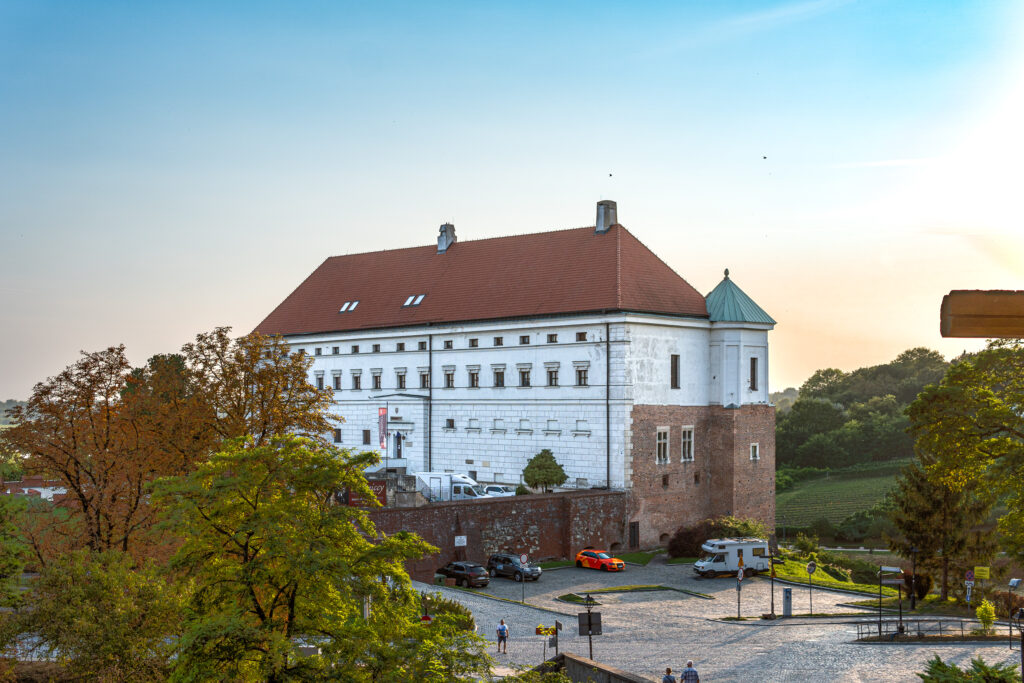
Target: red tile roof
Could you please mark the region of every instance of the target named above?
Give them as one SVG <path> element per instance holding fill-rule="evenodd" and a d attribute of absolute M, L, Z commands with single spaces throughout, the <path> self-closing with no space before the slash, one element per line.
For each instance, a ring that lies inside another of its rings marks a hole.
<path fill-rule="evenodd" d="M 595 234 L 594 227 L 457 242 L 439 255 L 435 245 L 331 257 L 325 261 L 256 327 L 257 333 L 291 335 L 467 321 L 606 311 L 632 311 L 707 318 L 706 299 L 621 225 L 614 225 L 606 234 Z M 420 306 L 402 307 L 408 296 L 426 294 Z M 338 313 L 343 303 L 358 300 L 356 311 Z"/>

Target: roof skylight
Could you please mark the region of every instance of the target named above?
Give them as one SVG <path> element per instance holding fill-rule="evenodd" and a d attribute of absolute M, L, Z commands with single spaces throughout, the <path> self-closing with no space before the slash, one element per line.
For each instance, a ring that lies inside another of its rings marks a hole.
<path fill-rule="evenodd" d="M 415 295 L 415 294 L 408 297 L 403 304 L 403 307 L 419 306 L 423 300 L 426 294 L 421 294 Z"/>
<path fill-rule="evenodd" d="M 354 311 L 359 303 L 359 299 L 354 301 L 348 301 L 343 304 L 340 309 L 338 313 L 342 313 Z"/>

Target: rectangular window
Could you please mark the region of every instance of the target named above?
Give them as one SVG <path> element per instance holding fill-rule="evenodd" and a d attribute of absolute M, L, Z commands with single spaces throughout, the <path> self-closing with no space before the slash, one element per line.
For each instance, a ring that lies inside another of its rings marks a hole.
<path fill-rule="evenodd" d="M 521 335 L 519 338 L 519 344 L 522 345 L 527 345 L 530 343 L 530 339 L 529 335 Z"/>
<path fill-rule="evenodd" d="M 380 351 L 380 344 L 373 344 L 372 347 L 372 352 L 375 353 L 379 353 Z"/>
<path fill-rule="evenodd" d="M 361 375 L 352 375 L 352 390 L 361 390 Z"/>
<path fill-rule="evenodd" d="M 332 352 L 334 355 L 338 355 L 340 352 L 340 347 L 334 346 L 336 347 L 332 347 Z"/>
<path fill-rule="evenodd" d="M 337 444 L 342 442 L 341 429 L 336 427 L 333 431 L 333 442 Z"/>
<path fill-rule="evenodd" d="M 526 369 L 521 369 L 519 372 L 519 376 L 520 380 L 519 385 L 521 387 L 530 387 L 530 370 Z"/>
<path fill-rule="evenodd" d="M 585 332 L 577 332 L 576 335 L 576 341 L 579 342 L 585 342 L 587 339 L 587 333 Z"/>
<path fill-rule="evenodd" d="M 362 430 L 362 441 L 363 445 L 371 445 L 371 430 Z"/>
<path fill-rule="evenodd" d="M 316 378 L 316 387 L 319 391 L 324 389 L 324 379 L 322 375 L 318 375 Z"/>
<path fill-rule="evenodd" d="M 758 391 L 758 359 L 755 357 L 750 357 L 750 391 Z"/>
<path fill-rule="evenodd" d="M 576 368 L 576 386 L 588 386 L 588 368 Z"/>
<path fill-rule="evenodd" d="M 454 388 L 455 385 L 454 380 L 454 371 L 444 372 L 445 381 L 444 379 L 445 385 L 444 383 L 445 388 Z"/>
<path fill-rule="evenodd" d="M 479 371 L 469 371 L 469 387 L 474 388 L 479 388 Z"/>
<path fill-rule="evenodd" d="M 680 356 L 673 354 L 671 357 L 671 389 L 680 389 L 679 362 Z"/>
<path fill-rule="evenodd" d="M 470 338 L 469 341 L 469 346 L 470 348 L 474 348 L 478 347 L 478 338 Z"/>
<path fill-rule="evenodd" d="M 405 351 L 405 343 L 403 342 L 399 342 L 397 343 L 396 344 L 396 352 L 400 352 Z"/>
<path fill-rule="evenodd" d="M 333 375 L 333 389 L 337 391 L 341 391 L 341 375 Z"/>
<path fill-rule="evenodd" d="M 381 379 L 381 375 L 375 373 L 372 377 L 372 388 L 375 390 L 380 390 L 382 387 Z"/>
<path fill-rule="evenodd" d="M 759 443 L 752 443 L 750 446 L 750 457 L 751 461 L 760 459 L 759 452 Z"/>
<path fill-rule="evenodd" d="M 397 389 L 406 389 L 406 375 L 403 373 L 396 374 L 397 384 Z"/>
<path fill-rule="evenodd" d="M 453 340 L 444 340 L 444 349 L 452 349 L 453 347 Z"/>
<path fill-rule="evenodd" d="M 557 334 L 547 334 L 547 343 L 557 343 Z"/>
<path fill-rule="evenodd" d="M 448 429 L 454 429 L 455 427 L 455 420 L 452 418 L 447 418 L 445 421 L 445 428 Z"/>
<path fill-rule="evenodd" d="M 503 370 L 494 370 L 494 380 L 493 385 L 496 387 L 505 387 L 504 374 L 505 374 Z"/>
<path fill-rule="evenodd" d="M 358 345 L 355 345 L 351 346 L 351 353 L 354 354 L 358 354 L 359 352 L 359 347 Z"/>
<path fill-rule="evenodd" d="M 658 427 L 656 434 L 656 464 L 669 464 L 669 427 Z"/>
<path fill-rule="evenodd" d="M 423 351 L 427 350 L 427 342 L 425 341 L 419 341 L 418 344 L 418 350 Z"/>
<path fill-rule="evenodd" d="M 493 345 L 496 346 L 503 346 L 503 337 L 494 337 L 493 341 Z"/>
<path fill-rule="evenodd" d="M 686 426 L 682 428 L 681 449 L 681 453 L 680 457 L 681 461 L 694 461 L 693 440 L 693 427 Z"/>
<path fill-rule="evenodd" d="M 425 389 L 429 388 L 429 376 L 430 378 L 429 372 L 420 372 L 420 388 Z"/>
<path fill-rule="evenodd" d="M 322 350 L 320 347 L 316 347 L 315 350 L 315 355 L 318 356 L 322 355 Z"/>
<path fill-rule="evenodd" d="M 548 386 L 558 386 L 558 369 L 547 369 L 547 382 Z"/>

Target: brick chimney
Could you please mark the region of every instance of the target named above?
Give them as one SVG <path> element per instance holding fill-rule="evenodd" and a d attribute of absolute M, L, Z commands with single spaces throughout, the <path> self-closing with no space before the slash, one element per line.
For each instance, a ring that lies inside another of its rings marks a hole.
<path fill-rule="evenodd" d="M 446 223 L 440 226 L 438 240 L 438 254 L 444 254 L 456 241 L 455 226 L 449 223 Z"/>
<path fill-rule="evenodd" d="M 606 233 L 612 226 L 618 223 L 617 218 L 617 206 L 615 201 L 609 200 L 602 200 L 597 203 L 596 223 L 595 234 L 601 234 Z"/>

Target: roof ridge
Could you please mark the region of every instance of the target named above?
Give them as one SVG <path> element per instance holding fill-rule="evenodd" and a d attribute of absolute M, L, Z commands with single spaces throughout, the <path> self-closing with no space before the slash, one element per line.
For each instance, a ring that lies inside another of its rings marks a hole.
<path fill-rule="evenodd" d="M 553 230 L 543 230 L 535 232 L 526 232 L 495 236 L 469 240 L 457 241 L 454 243 L 453 247 L 461 243 L 475 243 L 534 235 L 549 234 L 582 230 L 594 230 L 596 226 L 580 226 L 571 228 L 564 228 Z M 392 253 L 420 249 L 426 249 L 433 248 L 435 245 L 428 244 L 405 247 L 401 247 L 389 249 L 380 249 L 368 251 L 340 254 L 329 256 L 324 260 L 354 256 L 362 256 L 384 252 Z"/>
<path fill-rule="evenodd" d="M 616 290 L 616 306 L 622 308 L 622 287 L 621 272 L 622 268 L 621 247 L 621 233 L 627 229 L 620 224 L 617 224 L 620 230 L 616 230 Z"/>

